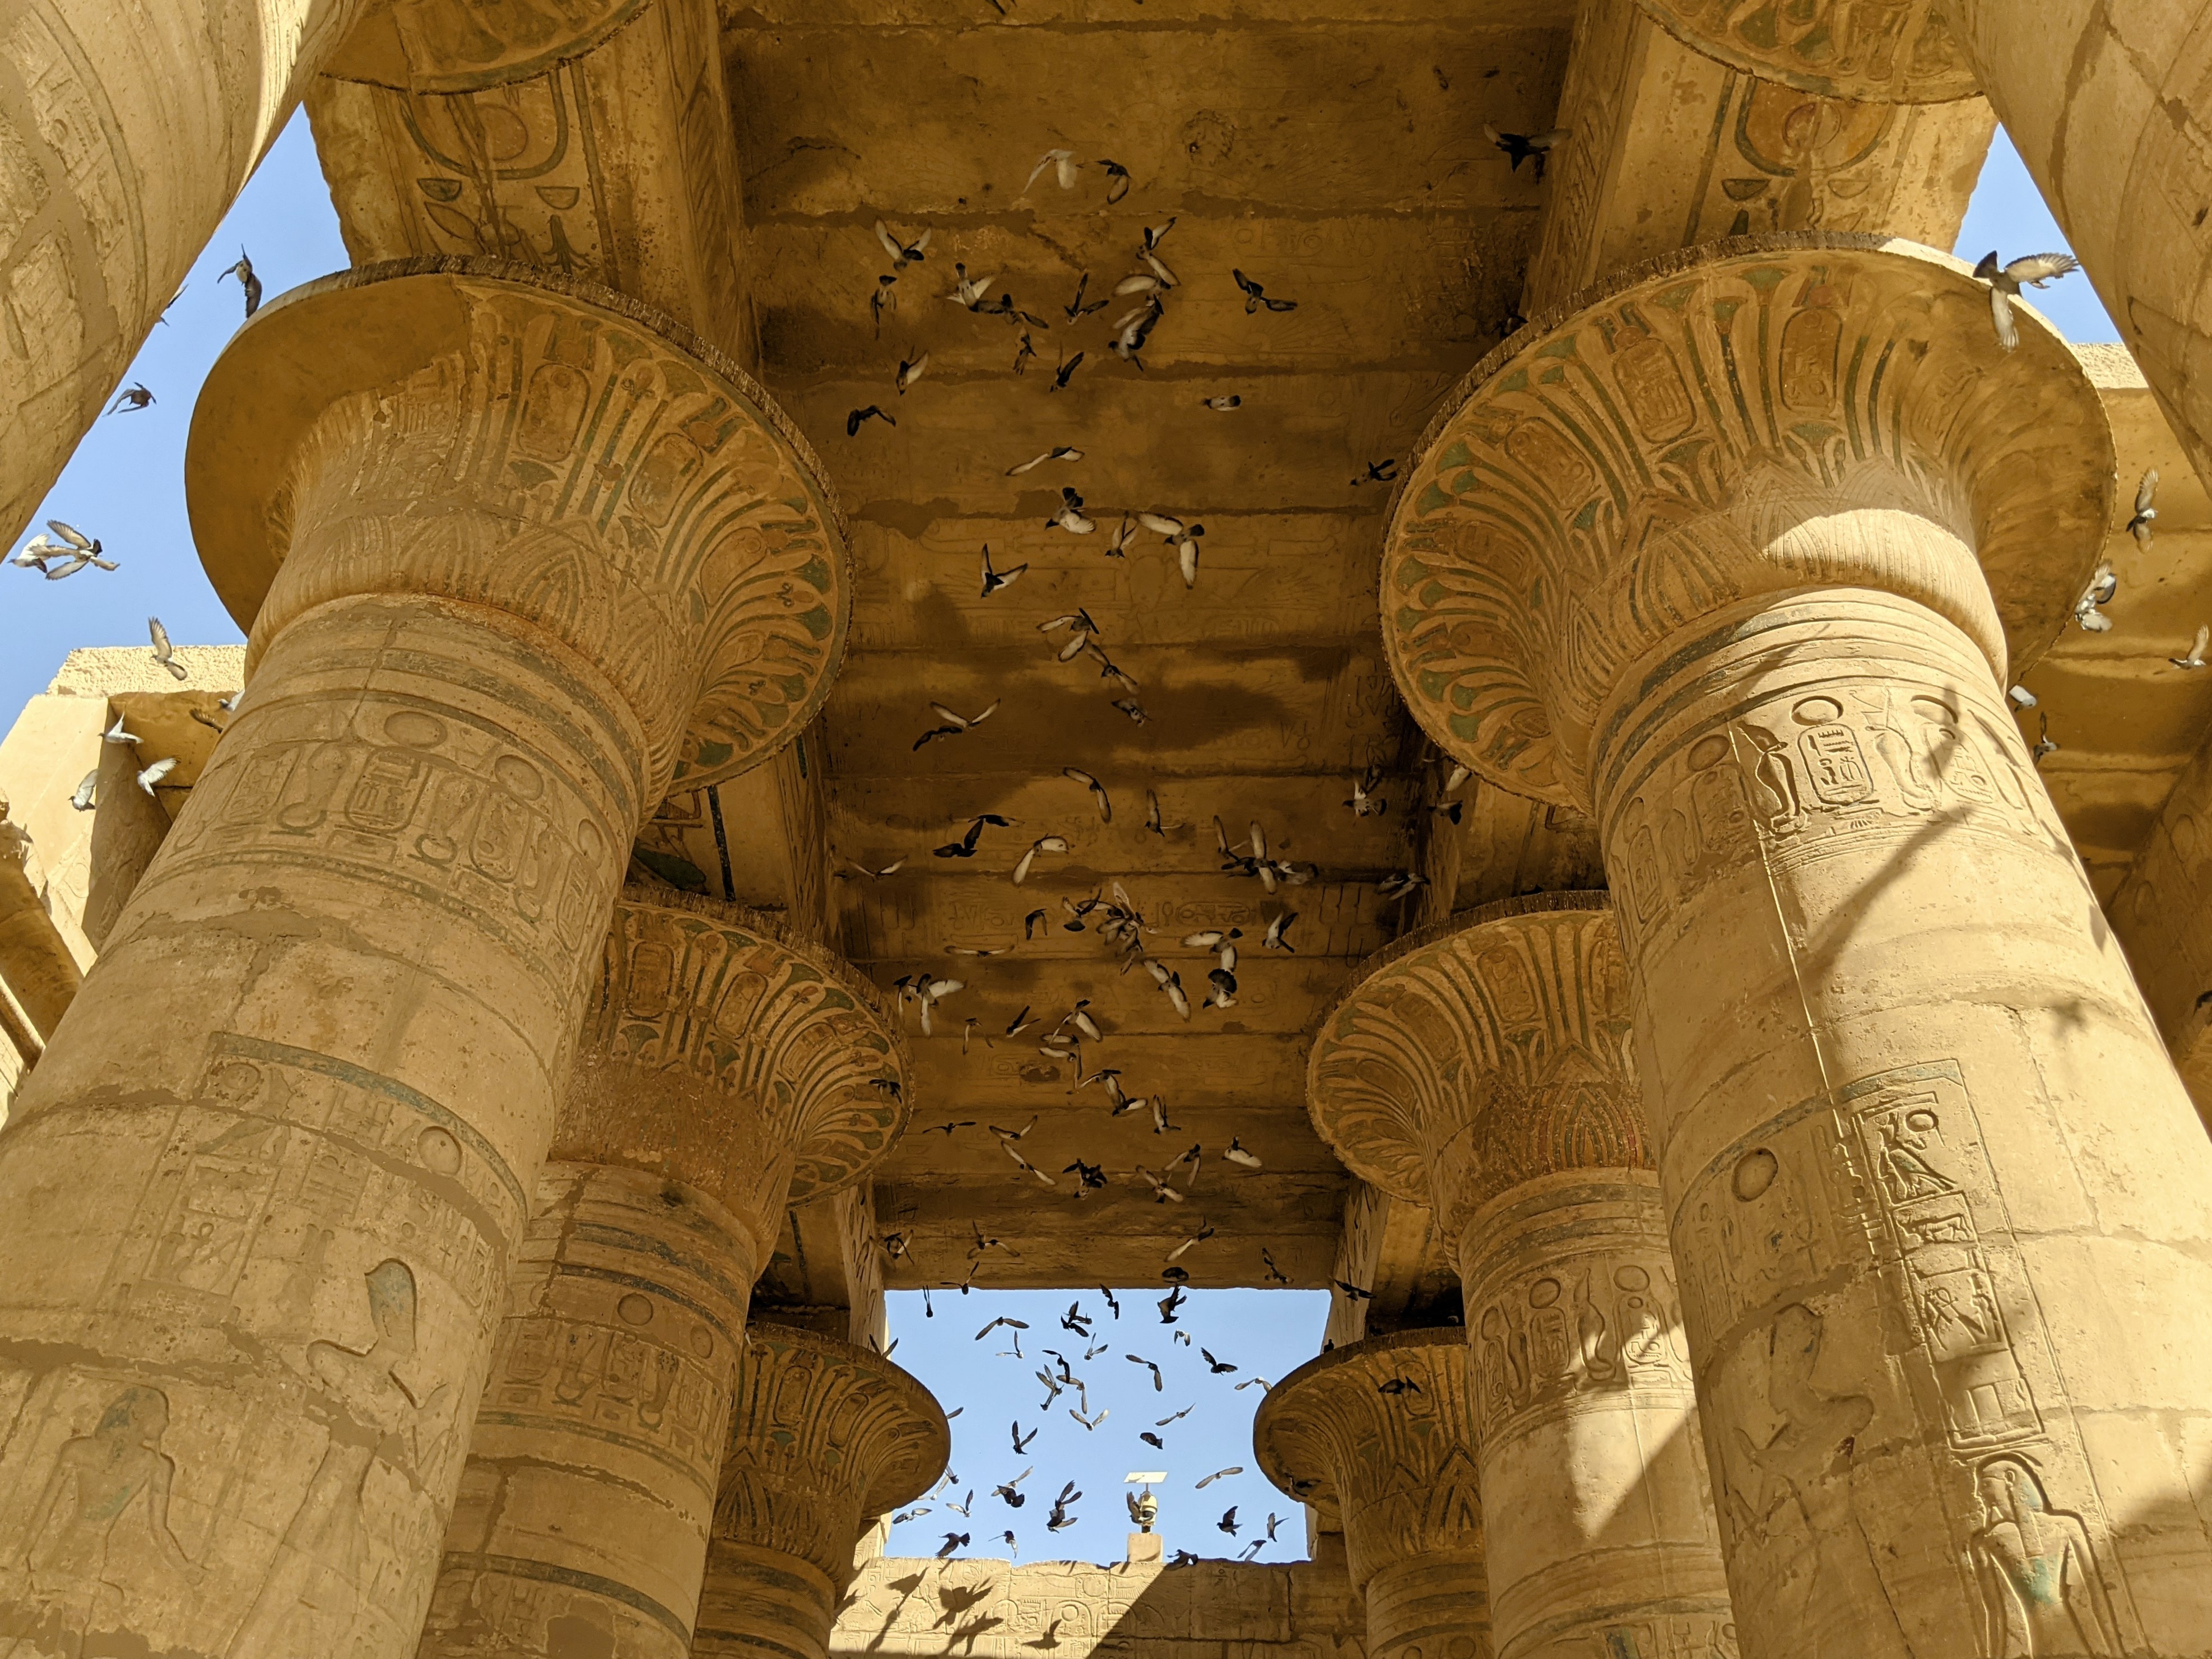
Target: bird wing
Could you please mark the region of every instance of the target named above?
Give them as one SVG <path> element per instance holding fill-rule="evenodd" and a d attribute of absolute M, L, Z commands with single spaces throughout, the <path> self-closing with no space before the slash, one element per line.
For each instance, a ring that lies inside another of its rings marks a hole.
<path fill-rule="evenodd" d="M 1990 305 L 1997 339 L 2002 348 L 2008 351 L 2017 347 L 2018 333 L 2014 320 L 2009 299 L 2002 289 L 1992 287 L 1990 290 Z"/>
<path fill-rule="evenodd" d="M 903 259 L 904 249 L 890 231 L 884 221 L 878 219 L 873 225 L 874 234 L 888 255 L 896 261 Z"/>
<path fill-rule="evenodd" d="M 82 551 L 89 551 L 92 544 L 89 539 L 73 526 L 58 520 L 46 520 L 48 528 L 71 546 Z"/>
<path fill-rule="evenodd" d="M 2134 503 L 2134 513 L 2141 514 L 2149 510 L 2153 506 L 2159 479 L 2158 471 L 2151 468 L 2144 473 L 2139 483 Z"/>
<path fill-rule="evenodd" d="M 2003 267 L 2004 275 L 2021 283 L 2041 283 L 2079 268 L 2079 261 L 2069 254 L 2053 252 L 2032 254 L 2012 261 Z"/>

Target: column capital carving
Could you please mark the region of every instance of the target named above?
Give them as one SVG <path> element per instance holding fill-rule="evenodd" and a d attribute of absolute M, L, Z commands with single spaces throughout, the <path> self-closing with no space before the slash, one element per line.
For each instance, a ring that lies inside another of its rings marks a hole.
<path fill-rule="evenodd" d="M 1783 8 L 1759 0 L 1638 0 L 1644 9 L 1685 44 L 1731 68 L 1820 95 L 1867 102 L 1936 104 L 1974 95 L 1981 89 L 1972 63 L 1943 18 L 1943 0 L 1814 0 Z"/>
<path fill-rule="evenodd" d="M 760 1233 L 763 1263 L 787 1206 L 837 1191 L 860 1179 L 893 1146 L 908 1118 L 909 1057 L 904 1040 L 871 983 L 827 950 L 793 938 L 771 917 L 689 895 L 630 887 L 617 900 L 551 1156 L 651 1170 L 708 1193 Z"/>
<path fill-rule="evenodd" d="M 573 649 L 621 690 L 645 732 L 647 804 L 673 781 L 703 786 L 749 770 L 798 734 L 825 700 L 846 644 L 853 586 L 843 523 L 811 447 L 756 381 L 713 348 L 647 306 L 588 283 L 484 258 L 420 258 L 365 266 L 307 283 L 264 307 L 218 359 L 196 409 L 186 461 L 192 520 L 212 582 L 249 639 L 249 672 L 283 628 L 316 606 L 365 594 L 417 593 L 501 612 Z M 290 560 L 295 525 L 316 525 L 314 556 Z"/>
<path fill-rule="evenodd" d="M 1506 1191 L 1540 1176 L 1577 1169 L 1650 1168 L 1642 1110 L 1627 1048 L 1631 1024 L 1621 947 L 1606 893 L 1577 891 L 1504 901 L 1413 933 L 1369 960 L 1322 1022 L 1308 1059 L 1308 1110 L 1316 1130 L 1354 1173 L 1392 1195 L 1437 1211 L 1447 1237 L 1456 1240 L 1474 1212 Z"/>
<path fill-rule="evenodd" d="M 2104 538 L 2114 489 L 2112 440 L 2095 391 L 2063 338 L 2021 307 L 2016 350 L 1997 344 L 1987 290 L 1960 261 L 1906 242 L 1834 234 L 1757 237 L 1708 244 L 1632 268 L 1529 325 L 1478 365 L 1428 430 L 1394 504 L 1382 571 L 1383 636 L 1395 677 L 1420 725 L 1446 750 L 1514 792 L 1589 808 L 1587 763 L 1607 696 L 1698 619 L 1739 602 L 1796 588 L 1858 586 L 1899 593 L 1945 616 L 1971 637 L 2002 678 L 2047 649 L 2090 578 Z"/>
<path fill-rule="evenodd" d="M 1377 1570 L 1416 1556 L 1480 1553 L 1483 1537 L 1466 1332 L 1457 1327 L 1408 1330 L 1341 1346 L 1305 1363 L 1268 1392 L 1255 1419 L 1253 1446 L 1260 1469 L 1279 1490 L 1341 1520 L 1353 1584 L 1364 1588 Z"/>
<path fill-rule="evenodd" d="M 712 1531 L 716 1540 L 801 1559 L 824 1575 L 841 1595 L 854 1574 L 854 1551 L 866 1519 L 914 1500 L 935 1483 L 950 1460 L 950 1425 L 934 1396 L 912 1376 L 879 1354 L 808 1330 L 757 1322 L 750 1326 L 742 1353 Z"/>

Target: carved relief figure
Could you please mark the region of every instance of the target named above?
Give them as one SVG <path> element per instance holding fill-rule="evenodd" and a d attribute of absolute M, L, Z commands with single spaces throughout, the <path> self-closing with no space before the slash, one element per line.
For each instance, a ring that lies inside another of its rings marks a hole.
<path fill-rule="evenodd" d="M 1864 1395 L 1826 1393 L 1814 1383 L 1824 1328 L 1820 1316 L 1800 1303 L 1780 1310 L 1770 1331 L 1766 1397 L 1780 1425 L 1762 1446 L 1737 1429 L 1737 1450 L 1762 1479 L 1755 1498 L 1732 1480 L 1727 1494 L 1741 1540 L 1754 1543 L 1751 1570 L 1733 1576 L 1740 1587 L 1764 1581 L 1778 1592 L 1769 1615 L 1790 1620 L 1802 1633 L 1801 1652 L 1814 1659 L 1829 1633 L 1849 1632 L 1850 1652 L 1860 1659 L 1909 1659 L 1914 1652 L 1898 1622 L 1859 1516 L 1851 1480 L 1856 1442 L 1873 1420 L 1874 1402 Z"/>
<path fill-rule="evenodd" d="M 176 1471 L 175 1461 L 160 1449 L 169 1419 L 169 1401 L 160 1389 L 135 1385 L 120 1390 L 106 1405 L 93 1431 L 64 1442 L 29 1522 L 18 1562 L 48 1615 L 59 1613 L 64 1632 L 79 1638 L 114 1616 L 127 1596 L 143 1589 L 149 1567 L 158 1562 L 193 1585 L 199 1584 L 204 1569 L 188 1559 L 169 1528 L 168 1507 Z"/>
<path fill-rule="evenodd" d="M 417 1352 L 417 1291 L 413 1273 L 403 1261 L 386 1260 L 365 1275 L 371 1321 L 376 1334 L 368 1347 L 357 1352 L 325 1340 L 307 1346 L 307 1370 L 339 1410 L 329 1443 L 281 1542 L 258 1594 L 227 1651 L 234 1659 L 254 1659 L 280 1652 L 337 1652 L 371 1585 L 374 1545 L 365 1515 L 367 1483 L 380 1453 L 403 1449 L 412 1464 L 422 1461 L 422 1432 L 449 1391 L 444 1383 L 420 1400 L 399 1373 Z"/>
<path fill-rule="evenodd" d="M 1972 1550 L 1987 1615 L 1985 1650 L 1991 1659 L 2045 1659 L 2048 1656 L 2116 1656 L 2122 1651 L 2085 1528 L 2079 1516 L 2052 1509 L 2039 1474 L 2026 1459 L 2008 1453 L 1988 1459 L 1977 1470 L 1977 1492 L 1983 1507 L 1983 1526 L 1972 1539 Z"/>

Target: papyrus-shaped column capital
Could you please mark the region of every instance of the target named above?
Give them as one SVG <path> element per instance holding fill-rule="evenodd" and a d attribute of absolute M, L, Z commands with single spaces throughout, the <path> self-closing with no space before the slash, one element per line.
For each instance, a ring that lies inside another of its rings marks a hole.
<path fill-rule="evenodd" d="M 919 1497 L 939 1477 L 950 1455 L 950 1426 L 934 1398 L 911 1376 L 878 1354 L 802 1328 L 756 1324 L 743 1352 L 693 1654 L 724 1659 L 824 1659 L 837 1603 L 854 1577 L 855 1548 L 867 1520 Z"/>
<path fill-rule="evenodd" d="M 1620 944 L 1604 893 L 1559 893 L 1510 900 L 1415 933 L 1370 959 L 1322 1021 L 1309 1060 L 1308 1108 L 1316 1129 L 1354 1173 L 1396 1198 L 1437 1210 L 1448 1238 L 1456 1241 L 1472 1217 L 1503 1193 L 1541 1176 L 1573 1169 L 1648 1169 L 1642 1113 L 1626 1050 L 1631 1026 Z"/>
<path fill-rule="evenodd" d="M 1280 1491 L 1340 1519 L 1352 1584 L 1368 1601 L 1370 1654 L 1389 1659 L 1413 1644 L 1440 1659 L 1487 1659 L 1491 1650 L 1484 1542 L 1464 1333 L 1455 1328 L 1409 1330 L 1337 1347 L 1308 1362 L 1269 1391 L 1255 1419 L 1254 1446 L 1260 1469 Z"/>
<path fill-rule="evenodd" d="M 860 1179 L 891 1149 L 908 1119 L 908 1056 L 903 1038 L 872 984 L 830 951 L 792 937 L 774 917 L 688 895 L 629 887 L 618 900 L 555 1142 L 556 1158 L 651 1170 L 710 1194 L 756 1234 L 755 1268 L 765 1262 L 787 1206 L 835 1193 Z"/>
<path fill-rule="evenodd" d="M 489 609 L 560 641 L 616 685 L 644 732 L 647 806 L 675 780 L 699 787 L 749 770 L 799 733 L 825 699 L 845 647 L 853 588 L 842 525 L 811 448 L 764 392 L 734 362 L 651 308 L 592 285 L 490 260 L 427 258 L 363 267 L 310 283 L 267 305 L 219 359 L 198 404 L 186 464 L 195 533 L 217 592 L 249 637 L 248 679 L 276 637 L 298 617 L 347 598 L 407 594 Z"/>
<path fill-rule="evenodd" d="M 1910 243 L 1855 235 L 1806 234 L 1711 243 L 1630 269 L 1529 324 L 1477 367 L 1429 429 L 1396 499 L 1384 556 L 1382 614 L 1392 672 L 1419 721 L 1449 752 L 1513 791 L 1588 807 L 1603 706 L 1656 651 L 1728 606 L 1808 587 L 1873 588 L 1929 608 L 1963 630 L 2002 680 L 2045 650 L 2090 578 L 2113 495 L 2112 441 L 2095 392 L 2063 340 L 2025 307 L 2015 307 L 2019 348 L 1999 347 L 1986 290 L 1959 261 Z"/>

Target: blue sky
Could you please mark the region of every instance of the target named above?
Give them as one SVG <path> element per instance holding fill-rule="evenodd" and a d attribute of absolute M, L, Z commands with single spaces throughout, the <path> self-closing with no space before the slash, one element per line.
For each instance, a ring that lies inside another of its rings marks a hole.
<path fill-rule="evenodd" d="M 894 1292 L 889 1307 L 894 1358 L 961 1414 L 952 1421 L 955 1485 L 912 1507 L 931 1511 L 893 1528 L 890 1553 L 933 1556 L 950 1531 L 970 1534 L 957 1556 L 1009 1556 L 1003 1533 L 1013 1530 L 1020 1559 L 1120 1560 L 1130 1531 L 1123 1478 L 1133 1472 L 1166 1472 L 1168 1480 L 1153 1485 L 1165 1548 L 1232 1558 L 1264 1534 L 1267 1515 L 1279 1516 L 1278 1537 L 1256 1559 L 1280 1563 L 1306 1555 L 1304 1512 L 1259 1475 L 1251 1451 L 1251 1420 L 1264 1391 L 1252 1378 L 1274 1382 L 1318 1352 L 1330 1299 L 1325 1291 L 1206 1291 L 1190 1292 L 1168 1327 L 1158 1308 L 1167 1285 L 1116 1291 L 1118 1321 L 1099 1291 L 931 1292 L 933 1317 L 925 1317 L 921 1292 Z M 1056 1349 L 1086 1385 L 1089 1430 L 1070 1415 L 1086 1401 L 1069 1387 L 1050 1403 L 1036 1372 L 1060 1369 L 1043 1350 Z M 1077 1523 L 1055 1534 L 1046 1527 L 1053 1500 L 1069 1480 L 1084 1494 L 1069 1506 Z M 1028 1468 L 1035 1469 L 1016 1489 L 1026 1502 L 1010 1507 L 991 1490 Z M 1073 1303 L 1091 1318 L 1089 1340 L 1059 1323 Z M 1026 1330 L 982 1330 L 1000 1316 L 1028 1321 Z M 1014 1424 L 1037 1437 L 1018 1455 L 1011 1442 Z M 1230 1536 L 1218 1524 L 1233 1504 L 1238 1533 Z M 1162 1387 L 1129 1355 L 1159 1365 Z M 1242 1470 L 1196 1488 L 1199 1480 L 1232 1467 Z M 1236 1370 L 1217 1373 L 1200 1352 Z M 1159 1436 L 1163 1449 L 1139 1440 L 1145 1431 Z M 1188 1414 L 1163 1426 L 1158 1420 L 1189 1407 Z M 966 1503 L 966 1518 L 946 1506 Z"/>
<path fill-rule="evenodd" d="M 1002 1532 L 1014 1530 L 1020 1559 L 1120 1559 L 1130 1525 L 1122 1503 L 1125 1474 L 1163 1468 L 1161 1529 L 1169 1547 L 1234 1556 L 1274 1512 L 1282 1522 L 1261 1560 L 1295 1559 L 1304 1553 L 1304 1516 L 1253 1470 L 1249 1430 L 1261 1390 L 1233 1386 L 1256 1375 L 1275 1381 L 1318 1350 L 1328 1302 L 1322 1293 L 1253 1291 L 1196 1292 L 1172 1328 L 1160 1324 L 1156 1286 L 1121 1292 L 1118 1323 L 1098 1291 L 934 1293 L 928 1318 L 919 1292 L 893 1295 L 890 1318 L 897 1358 L 962 1413 L 953 1423 L 955 1488 L 926 1501 L 931 1510 L 894 1530 L 894 1553 L 933 1554 L 949 1529 L 970 1534 L 963 1555 L 1006 1554 Z M 270 296 L 346 263 L 303 117 L 295 118 L 274 146 L 124 381 L 143 381 L 157 399 L 147 411 L 104 416 L 82 443 L 38 517 L 60 517 L 102 538 L 122 568 L 46 583 L 33 571 L 0 568 L 0 720 L 40 691 L 74 645 L 144 645 L 148 614 L 160 615 L 179 643 L 226 642 L 240 637 L 199 570 L 185 511 L 181 462 L 192 403 L 207 370 L 243 317 L 240 289 L 217 274 L 248 247 Z M 1970 260 L 1995 246 L 2008 256 L 2065 246 L 2010 145 L 2001 135 L 1967 216 L 1957 252 Z M 2072 276 L 2035 298 L 2070 339 L 2118 338 L 2086 280 Z M 1040 1411 L 1045 1391 L 1034 1377 L 1048 1346 L 1060 1350 L 1087 1383 L 1090 1408 L 1111 1413 L 1092 1431 L 1070 1419 L 1074 1389 Z M 1054 1534 L 1045 1528 L 1054 1496 L 1071 1479 L 1083 1492 L 1073 1527 Z M 1057 1324 L 1072 1299 L 1097 1318 L 1089 1346 Z M 991 1496 L 991 1487 L 1033 1465 L 1018 1510 Z M 1008 1328 L 975 1334 L 1000 1314 L 1029 1321 L 1018 1360 Z M 1009 1442 L 1015 1420 L 1039 1436 L 1018 1457 Z M 1164 1388 L 1123 1356 L 1133 1352 L 1161 1365 Z M 1237 1464 L 1246 1471 L 1194 1491 L 1199 1477 Z M 1233 1503 L 1241 1530 L 1233 1539 L 1215 1524 Z M 1201 1345 L 1237 1370 L 1215 1374 L 1199 1356 Z M 1189 1415 L 1162 1429 L 1155 1420 L 1188 1406 Z M 973 1491 L 968 1517 L 945 1508 Z M 1147 1430 L 1167 1442 L 1164 1452 L 1138 1440 Z"/>

